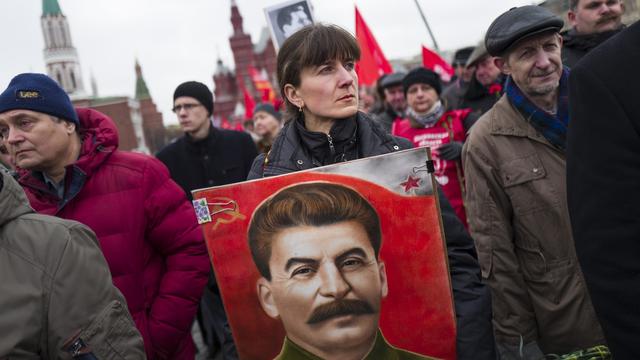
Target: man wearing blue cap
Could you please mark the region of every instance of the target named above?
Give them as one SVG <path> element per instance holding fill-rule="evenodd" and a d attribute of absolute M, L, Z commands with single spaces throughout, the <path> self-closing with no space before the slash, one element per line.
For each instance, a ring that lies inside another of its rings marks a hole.
<path fill-rule="evenodd" d="M 495 334 L 502 359 L 541 359 L 547 354 L 561 355 L 606 344 L 588 293 L 575 251 L 566 200 L 566 133 L 569 120 L 568 105 L 568 71 L 563 68 L 561 57 L 562 37 L 558 34 L 564 22 L 545 8 L 537 6 L 524 6 L 509 10 L 493 21 L 486 34 L 485 43 L 489 54 L 496 57 L 495 64 L 507 77 L 504 95 L 473 127 L 463 149 L 463 161 L 466 178 L 466 202 L 470 229 L 476 245 L 483 276 L 492 290 Z"/>
<path fill-rule="evenodd" d="M 141 154 L 119 151 L 117 130 L 112 120 L 93 109 L 74 109 L 68 96 L 57 83 L 45 75 L 26 73 L 14 77 L 5 91 L 0 94 L 0 140 L 8 149 L 31 205 L 38 212 L 78 221 L 87 225 L 95 232 L 112 274 L 113 283 L 123 294 L 134 321 L 144 340 L 145 351 L 149 359 L 194 359 L 194 348 L 190 333 L 190 326 L 207 279 L 209 263 L 204 242 L 193 211 L 182 190 L 170 179 L 168 171 L 157 159 Z"/>

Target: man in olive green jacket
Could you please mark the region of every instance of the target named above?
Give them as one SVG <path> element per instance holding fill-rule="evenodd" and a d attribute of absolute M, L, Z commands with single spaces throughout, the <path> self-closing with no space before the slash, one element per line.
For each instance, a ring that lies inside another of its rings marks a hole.
<path fill-rule="evenodd" d="M 566 126 L 569 122 L 568 107 L 568 72 L 562 65 L 560 52 L 562 40 L 558 33 L 562 26 L 562 20 L 540 6 L 525 6 L 510 10 L 496 19 L 487 32 L 485 40 L 489 53 L 496 58 L 495 63 L 508 78 L 502 98 L 476 122 L 465 144 L 462 155 L 466 180 L 466 204 L 471 234 L 476 243 L 482 274 L 492 291 L 495 336 L 501 359 L 541 359 L 545 353 L 558 355 L 606 344 L 578 263 L 570 226 L 566 197 Z"/>
<path fill-rule="evenodd" d="M 111 276 L 94 234 L 86 227 L 79 223 L 34 213 L 22 189 L 0 164 L 0 359 L 28 358 L 47 359 L 71 359 L 71 352 L 63 349 L 65 343 L 79 344 L 79 339 L 87 346 L 79 352 L 90 351 L 99 359 L 145 359 L 142 339 L 129 315 L 123 295 L 113 286 Z"/>

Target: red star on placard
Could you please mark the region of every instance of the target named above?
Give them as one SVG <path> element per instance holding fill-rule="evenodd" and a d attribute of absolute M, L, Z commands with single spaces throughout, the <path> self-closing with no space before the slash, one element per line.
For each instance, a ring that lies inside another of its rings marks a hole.
<path fill-rule="evenodd" d="M 407 193 L 413 188 L 418 188 L 419 186 L 420 179 L 419 178 L 415 178 L 410 175 L 409 175 L 406 181 L 401 183 L 400 185 L 404 187 L 404 191 Z"/>

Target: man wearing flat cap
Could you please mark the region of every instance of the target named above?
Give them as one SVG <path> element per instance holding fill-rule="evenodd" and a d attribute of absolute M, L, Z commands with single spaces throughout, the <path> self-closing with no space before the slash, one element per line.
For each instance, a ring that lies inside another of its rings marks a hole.
<path fill-rule="evenodd" d="M 498 101 L 502 94 L 504 78 L 499 68 L 496 67 L 494 57 L 490 56 L 486 49 L 483 39 L 475 48 L 468 60 L 466 64 L 468 69 L 472 69 L 471 78 L 464 92 L 458 101 L 457 107 L 453 107 L 454 104 L 449 104 L 449 109 L 472 109 L 471 115 L 478 118 L 486 112 Z"/>
<path fill-rule="evenodd" d="M 448 109 L 452 110 L 457 109 L 461 109 L 460 105 L 461 105 L 464 95 L 468 88 L 475 70 L 474 66 L 467 67 L 467 64 L 471 55 L 475 52 L 475 48 L 472 46 L 460 49 L 455 52 L 452 64 L 455 70 L 455 74 L 450 83 L 443 87 L 442 95 L 442 99 L 446 102 Z"/>
<path fill-rule="evenodd" d="M 470 229 L 476 244 L 482 274 L 492 291 L 495 334 L 499 351 L 503 359 L 540 359 L 546 354 L 561 355 L 606 344 L 593 308 L 575 252 L 566 201 L 565 168 L 566 131 L 569 122 L 568 103 L 568 71 L 563 68 L 561 57 L 562 39 L 559 34 L 564 22 L 543 7 L 525 6 L 509 10 L 495 19 L 487 31 L 485 42 L 489 54 L 496 57 L 495 64 L 507 77 L 504 95 L 473 127 L 463 149 L 463 161 L 466 178 L 466 202 Z"/>
<path fill-rule="evenodd" d="M 387 132 L 391 132 L 392 125 L 396 120 L 400 120 L 404 118 L 407 105 L 404 92 L 403 90 L 402 81 L 406 74 L 403 72 L 394 72 L 381 78 L 378 85 L 382 93 L 383 107 L 379 113 L 372 115 L 373 120 L 382 126 Z"/>

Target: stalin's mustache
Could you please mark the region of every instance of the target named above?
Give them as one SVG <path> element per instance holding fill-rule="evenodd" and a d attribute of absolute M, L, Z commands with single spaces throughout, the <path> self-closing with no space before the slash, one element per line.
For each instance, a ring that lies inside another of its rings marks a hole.
<path fill-rule="evenodd" d="M 315 309 L 307 321 L 307 324 L 316 324 L 334 317 L 349 315 L 355 315 L 374 314 L 375 312 L 372 306 L 368 302 L 360 300 L 341 299 L 320 306 Z"/>

